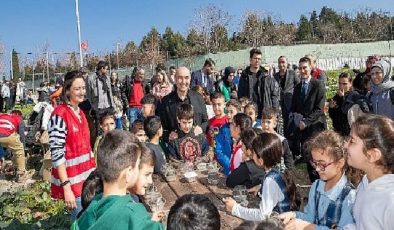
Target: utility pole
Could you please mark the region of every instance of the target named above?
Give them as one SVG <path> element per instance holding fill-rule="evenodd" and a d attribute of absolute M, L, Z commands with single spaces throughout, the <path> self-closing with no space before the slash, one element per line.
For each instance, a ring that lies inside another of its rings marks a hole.
<path fill-rule="evenodd" d="M 48 61 L 49 57 L 49 54 L 47 50 L 46 55 L 46 69 L 47 73 L 48 83 L 50 82 L 49 67 L 49 59 Z"/>
<path fill-rule="evenodd" d="M 78 42 L 79 51 L 80 61 L 80 67 L 83 67 L 83 57 L 81 43 L 81 39 L 80 24 L 79 11 L 78 4 L 79 6 L 78 1 L 79 0 L 75 0 L 75 7 L 77 23 Z"/>
<path fill-rule="evenodd" d="M 116 52 L 117 66 L 117 70 L 119 70 L 119 47 L 120 43 L 118 41 L 116 44 Z"/>
<path fill-rule="evenodd" d="M 11 79 L 9 80 L 13 80 L 13 53 L 11 50 L 10 68 L 11 74 L 10 73 Z"/>

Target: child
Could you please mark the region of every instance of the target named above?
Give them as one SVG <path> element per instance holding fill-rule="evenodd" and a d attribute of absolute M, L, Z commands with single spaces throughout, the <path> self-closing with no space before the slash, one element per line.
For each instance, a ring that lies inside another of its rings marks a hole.
<path fill-rule="evenodd" d="M 294 169 L 294 162 L 293 158 L 287 139 L 274 131 L 277 125 L 277 119 L 278 115 L 276 111 L 272 108 L 264 108 L 262 112 L 262 128 L 264 132 L 272 133 L 275 134 L 281 139 L 283 148 L 283 153 L 281 163 L 279 164 L 279 168 L 282 172 L 285 168 L 290 169 Z"/>
<path fill-rule="evenodd" d="M 215 206 L 210 199 L 203 195 L 197 194 L 186 194 L 176 200 L 175 204 L 171 208 L 168 216 L 167 223 L 167 230 L 190 229 L 218 230 L 220 230 L 221 223 L 220 222 L 220 215 L 218 210 Z"/>
<path fill-rule="evenodd" d="M 203 97 L 206 107 L 208 118 L 209 119 L 213 118 L 215 115 L 213 108 L 213 107 L 208 90 L 204 88 L 200 85 L 196 85 L 191 89 L 194 91 L 198 93 Z"/>
<path fill-rule="evenodd" d="M 155 116 L 156 105 L 157 103 L 155 96 L 154 96 L 151 94 L 146 94 L 141 100 L 142 107 L 141 108 L 141 113 L 144 118 L 146 118 L 149 116 Z"/>
<path fill-rule="evenodd" d="M 354 203 L 355 191 L 346 174 L 346 163 L 343 137 L 334 131 L 330 130 L 318 134 L 307 143 L 308 152 L 311 152 L 311 164 L 319 174 L 320 178 L 313 183 L 309 193 L 308 202 L 304 209 L 304 212 L 289 212 L 281 214 L 279 218 L 283 219 L 288 228 L 295 227 L 295 229 L 342 229 L 348 224 L 354 223 L 351 211 Z"/>
<path fill-rule="evenodd" d="M 102 129 L 103 133 L 102 135 L 97 136 L 94 146 L 93 150 L 94 156 L 98 157 L 97 156 L 97 152 L 100 146 L 103 139 L 108 132 L 114 129 L 115 129 L 115 116 L 111 113 L 106 113 L 101 117 L 100 118 L 100 128 Z"/>
<path fill-rule="evenodd" d="M 242 108 L 240 104 L 237 100 L 231 99 L 226 105 L 227 115 L 226 113 L 228 123 L 222 126 L 219 130 L 219 132 L 215 139 L 215 155 L 218 162 L 223 167 L 223 171 L 225 175 L 230 175 L 230 161 L 232 150 L 233 142 L 231 137 L 230 128 L 230 124 L 233 120 L 233 118 L 237 113 L 242 112 Z"/>
<path fill-rule="evenodd" d="M 248 189 L 253 187 L 261 183 L 261 182 L 264 177 L 264 171 L 254 163 L 253 158 L 252 142 L 258 135 L 262 133 L 262 129 L 252 128 L 248 128 L 241 132 L 241 142 L 242 146 L 241 148 L 243 152 L 243 158 L 240 166 L 236 169 L 227 177 L 226 182 L 226 186 L 232 188 L 238 185 L 244 185 Z"/>
<path fill-rule="evenodd" d="M 107 134 L 103 141 L 102 146 L 98 152 L 97 165 L 97 169 L 103 181 L 103 193 L 95 196 L 89 206 L 77 221 L 73 223 L 72 229 L 111 229 L 115 228 L 114 221 L 116 221 L 116 229 L 163 229 L 163 226 L 159 223 L 151 220 L 151 217 L 142 204 L 134 202 L 129 194 L 127 196 L 127 190 L 137 182 L 139 171 L 140 157 L 143 150 L 141 143 L 130 141 L 134 138 L 133 135 L 125 131 L 117 130 L 113 130 Z"/>
<path fill-rule="evenodd" d="M 134 121 L 131 126 L 131 133 L 135 135 L 135 136 L 139 142 L 143 143 L 147 141 L 147 137 L 144 130 L 144 123 L 142 119 L 138 119 Z"/>
<path fill-rule="evenodd" d="M 239 205 L 230 197 L 224 199 L 227 211 L 229 211 L 233 215 L 246 220 L 257 221 L 261 221 L 270 215 L 273 210 L 280 213 L 292 210 L 297 209 L 300 202 L 296 195 L 296 189 L 295 185 L 291 180 L 287 171 L 286 170 L 283 178 L 279 171 L 273 167 L 280 162 L 282 154 L 282 145 L 280 140 L 277 135 L 269 133 L 263 133 L 254 139 L 252 144 L 254 153 L 253 158 L 256 164 L 266 171 L 265 177 L 260 188 L 261 201 L 258 209 L 250 209 Z"/>
<path fill-rule="evenodd" d="M 252 102 L 249 102 L 244 108 L 244 113 L 248 115 L 252 120 L 252 127 L 255 128 L 262 128 L 261 124 L 261 120 L 256 118 L 258 117 L 258 109 L 256 104 Z"/>
<path fill-rule="evenodd" d="M 139 168 L 140 171 L 138 177 L 137 181 L 133 187 L 127 190 L 129 191 L 131 196 L 135 202 L 141 202 L 140 200 L 140 196 L 144 196 L 146 191 L 146 189 L 148 186 L 153 184 L 152 176 L 154 171 L 155 162 L 156 160 L 155 156 L 151 150 L 145 146 L 144 145 L 144 149 L 141 153 Z"/>
<path fill-rule="evenodd" d="M 193 162 L 199 157 L 203 156 L 207 153 L 209 149 L 209 145 L 206 139 L 204 134 L 195 135 L 193 131 L 194 130 L 193 123 L 194 113 L 192 105 L 188 104 L 182 104 L 178 106 L 176 113 L 177 119 L 179 126 L 176 132 L 176 138 L 171 140 L 169 144 L 168 148 L 170 155 L 170 159 L 175 161 L 182 160 Z"/>
<path fill-rule="evenodd" d="M 233 121 L 230 125 L 230 130 L 231 136 L 234 140 L 232 152 L 230 160 L 230 171 L 232 172 L 239 167 L 240 163 L 242 162 L 243 156 L 243 152 L 241 146 L 242 146 L 241 139 L 241 132 L 248 128 L 251 128 L 252 122 L 251 118 L 247 115 L 243 113 L 239 113 L 234 116 Z"/>
<path fill-rule="evenodd" d="M 350 166 L 361 170 L 366 173 L 357 189 L 356 200 L 353 210 L 353 214 L 355 222 L 351 229 L 378 229 L 385 230 L 392 229 L 394 225 L 394 170 L 394 122 L 386 117 L 375 115 L 366 116 L 358 118 L 351 128 L 350 139 L 345 145 L 348 155 L 347 161 Z"/>
<path fill-rule="evenodd" d="M 352 82 L 352 78 L 350 74 L 346 73 L 340 73 L 338 80 L 338 87 L 336 95 L 330 100 L 329 105 L 329 110 L 328 108 L 329 115 L 333 123 L 334 130 L 344 136 L 348 136 L 350 132 L 350 128 L 348 120 L 347 111 L 344 111 L 343 106 L 345 102 L 346 95 L 351 91 Z"/>
<path fill-rule="evenodd" d="M 207 135 L 207 139 L 210 145 L 210 146 L 214 147 L 214 138 L 218 133 L 219 129 L 228 122 L 228 120 L 224 111 L 225 106 L 225 102 L 223 94 L 216 92 L 211 97 L 212 105 L 215 116 L 209 120 L 208 127 Z"/>
<path fill-rule="evenodd" d="M 82 193 L 81 198 L 82 210 L 78 215 L 78 217 L 82 215 L 82 213 L 86 210 L 93 199 L 96 195 L 102 193 L 103 191 L 103 182 L 97 170 L 95 170 L 91 172 L 91 173 L 88 177 L 83 184 Z"/>
<path fill-rule="evenodd" d="M 155 162 L 154 169 L 154 173 L 161 173 L 161 170 L 163 166 L 166 162 L 166 157 L 159 143 L 161 137 L 163 133 L 163 129 L 161 123 L 160 117 L 156 116 L 150 116 L 145 119 L 144 124 L 144 130 L 149 142 L 146 143 L 146 146 L 151 150 L 152 150 L 155 156 L 156 161 Z"/>
<path fill-rule="evenodd" d="M 240 103 L 242 108 L 246 108 L 244 107 L 251 102 L 249 98 L 247 97 L 241 97 L 239 100 Z M 242 112 L 244 112 L 243 110 Z"/>

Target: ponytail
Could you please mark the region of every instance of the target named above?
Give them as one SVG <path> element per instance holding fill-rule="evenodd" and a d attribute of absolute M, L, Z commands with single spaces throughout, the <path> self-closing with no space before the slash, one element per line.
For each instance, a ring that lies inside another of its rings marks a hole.
<path fill-rule="evenodd" d="M 289 198 L 290 208 L 291 211 L 298 211 L 300 207 L 301 203 L 301 199 L 299 193 L 297 192 L 297 188 L 295 183 L 294 180 L 294 172 L 290 170 L 286 169 L 284 172 L 282 177 L 286 185 L 286 190 Z"/>

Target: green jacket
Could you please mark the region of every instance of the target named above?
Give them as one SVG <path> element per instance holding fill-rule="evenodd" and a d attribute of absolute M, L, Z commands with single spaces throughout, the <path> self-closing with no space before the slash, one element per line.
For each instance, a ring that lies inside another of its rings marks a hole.
<path fill-rule="evenodd" d="M 140 203 L 135 203 L 132 199 L 130 195 L 120 196 L 115 195 L 102 198 L 102 194 L 98 194 L 92 201 L 89 206 L 80 217 L 77 221 L 75 221 L 71 227 L 72 230 L 78 230 L 93 229 L 97 230 L 101 229 L 105 230 L 114 229 L 120 230 L 125 229 L 147 229 L 151 230 L 160 229 L 164 229 L 163 225 L 157 222 L 151 220 L 151 215 L 146 210 L 144 206 Z"/>

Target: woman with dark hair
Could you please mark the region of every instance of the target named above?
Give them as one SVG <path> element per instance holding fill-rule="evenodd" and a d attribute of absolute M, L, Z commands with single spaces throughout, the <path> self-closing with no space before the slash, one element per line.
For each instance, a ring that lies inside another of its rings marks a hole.
<path fill-rule="evenodd" d="M 52 162 L 51 196 L 55 199 L 60 199 L 64 200 L 66 205 L 71 211 L 71 218 L 73 222 L 82 208 L 81 203 L 81 195 L 83 183 L 96 166 L 94 157 L 92 154 L 90 142 L 90 134 L 88 124 L 84 112 L 78 106 L 84 99 L 86 92 L 83 76 L 80 71 L 71 71 L 66 74 L 64 80 L 64 85 L 62 95 L 62 103 L 56 107 L 51 117 L 48 130 L 49 136 L 49 140 Z"/>
<path fill-rule="evenodd" d="M 217 85 L 216 90 L 224 95 L 225 99 L 225 103 L 226 102 L 230 100 L 230 96 L 233 91 L 236 91 L 236 86 L 233 82 L 234 74 L 235 74 L 235 70 L 233 67 L 229 66 L 230 67 L 226 67 L 224 71 L 224 75 L 221 80 L 216 83 Z"/>

